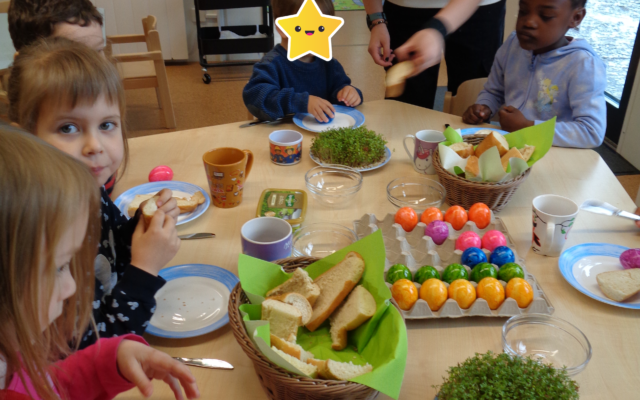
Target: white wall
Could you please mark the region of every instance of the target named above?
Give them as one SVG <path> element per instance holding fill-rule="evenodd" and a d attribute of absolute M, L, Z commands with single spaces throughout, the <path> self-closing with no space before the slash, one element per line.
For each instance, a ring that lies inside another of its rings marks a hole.
<path fill-rule="evenodd" d="M 506 6 L 505 29 L 504 36 L 505 40 L 515 29 L 515 27 L 518 11 L 518 6 L 519 0 L 506 0 Z"/>
<path fill-rule="evenodd" d="M 618 143 L 617 150 L 624 158 L 637 168 L 640 169 L 640 66 L 639 66 L 635 79 L 630 98 L 620 138 Z M 640 202 L 640 192 L 638 200 Z"/>

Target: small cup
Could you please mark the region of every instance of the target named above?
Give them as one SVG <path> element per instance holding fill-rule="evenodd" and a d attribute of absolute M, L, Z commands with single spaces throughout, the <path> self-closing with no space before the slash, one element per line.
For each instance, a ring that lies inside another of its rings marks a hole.
<path fill-rule="evenodd" d="M 300 162 L 302 153 L 302 145 L 303 135 L 297 131 L 291 130 L 279 130 L 272 132 L 269 136 L 271 161 L 278 165 L 293 165 Z"/>
<path fill-rule="evenodd" d="M 243 225 L 241 229 L 241 237 L 243 254 L 244 254 L 267 261 L 272 261 L 284 258 L 290 257 L 292 250 L 292 227 L 288 222 L 282 219 L 274 217 L 261 217 L 250 220 Z"/>
<path fill-rule="evenodd" d="M 418 132 L 414 135 L 408 135 L 404 138 L 403 143 L 405 149 L 417 172 L 424 174 L 432 175 L 435 174 L 435 170 L 432 160 L 432 156 L 439 143 L 447 140 L 442 132 L 434 130 L 423 130 Z M 414 149 L 411 153 L 406 144 L 406 140 L 410 138 L 413 139 L 414 145 Z"/>
<path fill-rule="evenodd" d="M 533 230 L 532 245 L 533 251 L 539 254 L 547 256 L 556 257 L 560 255 L 565 244 L 570 230 L 574 223 L 578 213 L 579 208 L 577 204 L 568 198 L 556 195 L 549 194 L 539 196 L 533 199 L 532 205 L 533 211 Z"/>
<path fill-rule="evenodd" d="M 203 156 L 203 161 L 209 185 L 213 203 L 216 207 L 225 208 L 232 208 L 238 206 L 242 201 L 244 184 L 250 172 L 253 161 L 253 153 L 249 150 L 244 150 L 228 148 L 217 148 L 206 152 Z"/>

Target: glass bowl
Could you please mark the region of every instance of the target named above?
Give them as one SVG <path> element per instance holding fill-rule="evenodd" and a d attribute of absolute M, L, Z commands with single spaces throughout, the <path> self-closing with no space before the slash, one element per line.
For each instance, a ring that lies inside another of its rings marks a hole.
<path fill-rule="evenodd" d="M 446 190 L 439 182 L 426 178 L 417 176 L 415 177 L 400 177 L 390 182 L 387 187 L 387 197 L 390 202 L 397 207 L 410 207 L 418 211 L 423 211 L 430 207 L 440 207 L 444 201 L 446 196 Z"/>
<path fill-rule="evenodd" d="M 326 205 L 333 206 L 341 206 L 350 203 L 362 186 L 362 175 L 356 170 L 347 166 L 326 164 L 324 165 L 315 167 L 309 170 L 305 176 L 306 187 L 310 191 L 313 198 Z"/>
<path fill-rule="evenodd" d="M 592 353 L 591 345 L 585 335 L 576 327 L 567 321 L 544 314 L 526 314 L 512 317 L 505 323 L 502 329 L 502 341 L 504 351 L 508 354 L 518 356 L 528 356 L 542 363 L 552 365 L 555 369 L 560 369 L 566 366 L 568 375 L 573 376 L 584 370 L 590 360 Z"/>
<path fill-rule="evenodd" d="M 323 258 L 357 241 L 357 236 L 354 231 L 344 226 L 333 223 L 315 223 L 304 226 L 296 232 L 293 237 L 293 256 L 296 257 L 306 256 Z"/>

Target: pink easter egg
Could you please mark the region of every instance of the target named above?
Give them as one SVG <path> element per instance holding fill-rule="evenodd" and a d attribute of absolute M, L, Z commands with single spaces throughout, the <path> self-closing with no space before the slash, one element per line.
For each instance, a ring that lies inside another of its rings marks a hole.
<path fill-rule="evenodd" d="M 492 253 L 495 248 L 502 246 L 506 246 L 507 242 L 505 237 L 500 231 L 496 230 L 489 230 L 483 235 L 481 243 L 483 248 L 490 250 Z"/>
<path fill-rule="evenodd" d="M 471 247 L 481 248 L 481 239 L 478 234 L 472 231 L 468 231 L 462 233 L 456 240 L 455 249 L 463 251 Z"/>
<path fill-rule="evenodd" d="M 445 242 L 448 237 L 449 233 L 449 229 L 446 223 L 442 221 L 436 220 L 428 224 L 425 229 L 425 235 L 431 237 L 435 243 L 435 244 L 440 245 Z"/>
<path fill-rule="evenodd" d="M 151 182 L 163 181 L 167 181 L 172 180 L 173 176 L 173 172 L 171 168 L 164 165 L 153 168 L 149 174 L 148 180 Z"/>
<path fill-rule="evenodd" d="M 622 266 L 626 269 L 636 268 L 640 268 L 640 249 L 630 249 L 625 251 L 621 254 L 620 259 Z"/>

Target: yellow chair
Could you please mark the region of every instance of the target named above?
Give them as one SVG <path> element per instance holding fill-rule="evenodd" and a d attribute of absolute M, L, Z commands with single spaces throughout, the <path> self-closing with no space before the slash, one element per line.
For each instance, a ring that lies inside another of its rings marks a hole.
<path fill-rule="evenodd" d="M 176 121 L 168 83 L 167 75 L 162 52 L 159 33 L 156 29 L 157 21 L 155 16 L 151 15 L 142 19 L 144 34 L 107 36 L 107 54 L 111 54 L 111 46 L 115 44 L 138 43 L 146 43 L 148 51 L 143 53 L 120 54 L 112 56 L 122 79 L 125 90 L 147 88 L 155 88 L 159 104 L 164 113 L 166 126 L 171 129 L 176 128 Z"/>
<path fill-rule="evenodd" d="M 462 116 L 468 107 L 474 104 L 479 94 L 483 89 L 486 82 L 487 82 L 487 78 L 480 78 L 463 82 L 459 87 L 456 96 L 452 96 L 452 92 L 446 92 L 444 102 L 443 112 L 459 116 Z"/>

